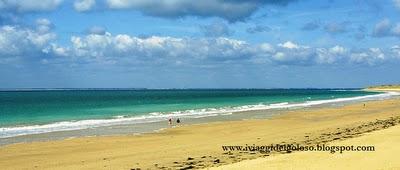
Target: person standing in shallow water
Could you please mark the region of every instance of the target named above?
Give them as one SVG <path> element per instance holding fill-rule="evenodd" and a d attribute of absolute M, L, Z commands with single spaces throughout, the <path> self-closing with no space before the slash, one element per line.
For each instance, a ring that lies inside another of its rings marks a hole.
<path fill-rule="evenodd" d="M 179 124 L 180 123 L 180 119 L 178 117 L 176 123 Z"/>
<path fill-rule="evenodd" d="M 168 122 L 169 120 L 169 125 L 172 125 L 172 118 L 169 118 Z"/>

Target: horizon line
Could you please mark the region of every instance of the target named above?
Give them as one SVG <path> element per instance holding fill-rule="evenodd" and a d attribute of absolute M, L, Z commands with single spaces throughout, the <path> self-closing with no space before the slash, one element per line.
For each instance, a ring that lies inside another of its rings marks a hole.
<path fill-rule="evenodd" d="M 112 90 L 270 90 L 289 89 L 287 90 L 294 89 L 344 89 L 362 89 L 366 87 L 332 87 L 328 88 L 310 87 L 295 87 L 293 88 L 0 88 L 0 91 L 44 91 L 73 90 L 105 90 L 103 91 Z"/>

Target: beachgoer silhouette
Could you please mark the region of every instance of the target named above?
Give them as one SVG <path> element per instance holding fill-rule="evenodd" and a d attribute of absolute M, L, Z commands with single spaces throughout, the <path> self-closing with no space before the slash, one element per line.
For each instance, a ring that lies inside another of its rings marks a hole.
<path fill-rule="evenodd" d="M 180 123 L 180 119 L 178 117 L 177 121 L 178 125 Z"/>
<path fill-rule="evenodd" d="M 168 122 L 169 120 L 169 125 L 172 125 L 172 119 L 170 117 L 169 119 Z"/>

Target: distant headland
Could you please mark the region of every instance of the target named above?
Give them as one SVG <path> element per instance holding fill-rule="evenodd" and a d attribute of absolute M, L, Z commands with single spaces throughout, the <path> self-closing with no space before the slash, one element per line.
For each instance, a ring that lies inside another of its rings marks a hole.
<path fill-rule="evenodd" d="M 385 85 L 371 86 L 364 89 L 364 90 L 377 91 L 400 91 L 400 84 L 394 84 L 390 85 Z"/>

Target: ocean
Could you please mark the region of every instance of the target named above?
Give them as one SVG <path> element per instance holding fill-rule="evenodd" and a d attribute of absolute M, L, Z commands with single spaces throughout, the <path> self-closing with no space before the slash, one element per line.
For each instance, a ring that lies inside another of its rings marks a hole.
<path fill-rule="evenodd" d="M 14 90 L 0 91 L 0 139 L 18 136 L 56 132 L 129 124 L 139 124 L 164 121 L 170 118 L 194 119 L 203 117 L 223 115 L 228 116 L 237 112 L 259 110 L 283 109 L 305 107 L 327 103 L 361 100 L 365 99 L 386 97 L 392 95 L 388 93 L 369 92 L 356 89 L 160 89 L 156 90 L 138 89 L 66 89 L 48 90 L 42 89 L 28 90 Z"/>

